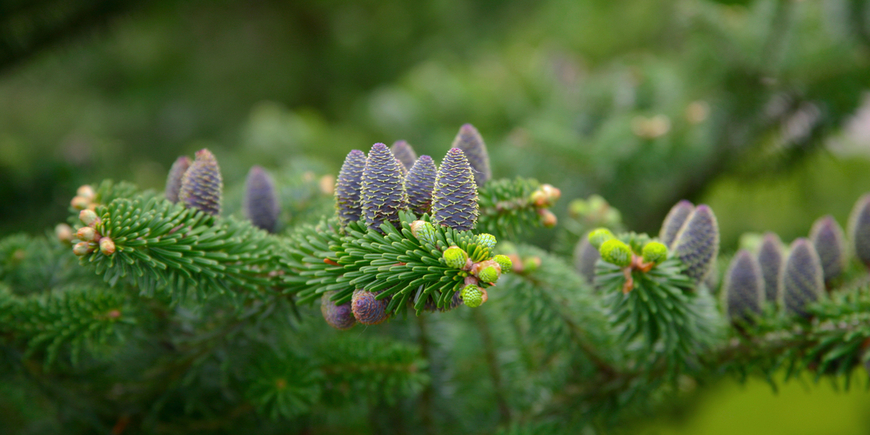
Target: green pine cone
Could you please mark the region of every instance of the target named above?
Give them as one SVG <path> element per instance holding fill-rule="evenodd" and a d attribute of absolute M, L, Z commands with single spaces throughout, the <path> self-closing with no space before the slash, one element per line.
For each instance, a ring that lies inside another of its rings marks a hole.
<path fill-rule="evenodd" d="M 476 223 L 479 212 L 477 190 L 469 163 L 462 151 L 453 147 L 447 154 L 438 170 L 433 194 L 432 213 L 432 222 L 460 231 L 469 231 L 473 229 Z"/>
<path fill-rule="evenodd" d="M 723 288 L 727 313 L 732 320 L 747 319 L 750 313 L 761 314 L 764 300 L 764 283 L 761 268 L 756 259 L 747 250 L 740 250 L 732 260 L 725 276 Z"/>
<path fill-rule="evenodd" d="M 499 265 L 494 261 L 492 261 L 493 264 L 486 265 L 488 264 L 484 263 L 484 268 L 481 268 L 477 275 L 480 281 L 486 283 L 495 283 L 501 275 L 501 269 Z"/>
<path fill-rule="evenodd" d="M 694 205 L 690 202 L 686 200 L 682 200 L 673 206 L 665 218 L 660 229 L 659 238 L 666 246 L 671 247 L 679 231 L 690 215 L 694 210 Z"/>
<path fill-rule="evenodd" d="M 409 209 L 418 216 L 430 212 L 432 203 L 432 198 L 437 172 L 437 168 L 430 156 L 424 155 L 414 162 L 406 176 L 405 181 L 405 186 L 408 196 Z"/>
<path fill-rule="evenodd" d="M 443 257 L 445 262 L 447 266 L 456 269 L 461 269 L 465 267 L 467 263 L 468 257 L 467 253 L 459 247 L 455 246 L 451 246 L 443 252 Z"/>
<path fill-rule="evenodd" d="M 350 301 L 340 305 L 336 305 L 330 298 L 336 291 L 329 291 L 324 293 L 321 299 L 321 312 L 326 322 L 335 329 L 344 330 L 352 328 L 356 324 L 356 320 L 352 311 Z"/>
<path fill-rule="evenodd" d="M 831 281 L 841 275 L 847 265 L 848 258 L 847 249 L 844 231 L 840 225 L 836 222 L 832 216 L 826 216 L 817 220 L 813 225 L 810 234 L 810 239 L 820 258 L 824 274 L 824 279 L 826 283 Z"/>
<path fill-rule="evenodd" d="M 396 159 L 402 164 L 403 168 L 406 173 L 411 170 L 417 159 L 417 155 L 411 146 L 407 141 L 401 140 L 396 142 L 391 146 L 390 150 Z"/>
<path fill-rule="evenodd" d="M 179 191 L 178 199 L 188 208 L 194 208 L 215 216 L 220 214 L 222 197 L 222 179 L 219 166 L 214 155 L 207 148 L 196 152 L 195 160 L 184 174 Z"/>
<path fill-rule="evenodd" d="M 376 325 L 381 323 L 389 317 L 386 311 L 389 302 L 389 298 L 378 300 L 376 299 L 377 293 L 359 289 L 354 291 L 351 302 L 351 307 L 353 315 L 358 322 L 365 325 Z"/>
<path fill-rule="evenodd" d="M 474 308 L 479 307 L 483 302 L 483 294 L 479 287 L 473 284 L 469 284 L 462 288 L 460 295 L 465 305 Z"/>
<path fill-rule="evenodd" d="M 476 236 L 475 241 L 476 247 L 471 255 L 472 260 L 476 262 L 484 261 L 490 258 L 493 250 L 497 243 L 495 236 L 487 233 L 481 233 Z"/>
<path fill-rule="evenodd" d="M 760 266 L 765 285 L 764 288 L 765 300 L 769 302 L 776 302 L 780 284 L 780 274 L 784 263 L 782 243 L 778 235 L 774 233 L 766 233 L 764 237 L 758 253 L 757 259 Z"/>
<path fill-rule="evenodd" d="M 617 239 L 610 239 L 601 244 L 599 251 L 602 259 L 606 262 L 622 267 L 626 267 L 631 264 L 632 256 L 631 250 L 627 244 Z"/>
<path fill-rule="evenodd" d="M 673 256 L 680 259 L 686 268 L 684 273 L 698 283 L 702 282 L 712 268 L 717 256 L 719 248 L 719 233 L 717 219 L 708 205 L 699 205 L 688 218 L 675 239 L 672 250 Z"/>
<path fill-rule="evenodd" d="M 366 162 L 366 156 L 362 151 L 356 150 L 352 150 L 347 156 L 340 170 L 336 183 L 334 192 L 338 217 L 341 227 L 345 228 L 348 223 L 360 220 L 362 207 L 361 205 L 360 196 L 362 177 Z"/>
<path fill-rule="evenodd" d="M 165 198 L 171 202 L 174 203 L 178 202 L 179 191 L 184 173 L 188 170 L 191 164 L 190 158 L 186 156 L 181 156 L 171 166 L 167 179 L 165 189 Z"/>
<path fill-rule="evenodd" d="M 502 273 L 510 273 L 512 269 L 513 265 L 511 260 L 508 256 L 504 255 L 497 255 L 492 258 L 501 268 Z"/>
<path fill-rule="evenodd" d="M 599 249 L 603 243 L 607 241 L 615 238 L 611 231 L 605 228 L 598 228 L 589 233 L 587 237 L 590 243 L 594 248 Z"/>
<path fill-rule="evenodd" d="M 588 235 L 581 238 L 574 251 L 574 265 L 577 272 L 590 284 L 594 282 L 595 272 L 595 267 L 597 260 L 601 258 L 599 251 L 590 243 Z"/>
<path fill-rule="evenodd" d="M 819 300 L 824 296 L 824 276 L 821 261 L 812 243 L 805 238 L 799 238 L 792 243 L 789 255 L 786 261 L 782 275 L 780 299 L 787 312 L 802 316 L 807 316 L 806 305 Z"/>
<path fill-rule="evenodd" d="M 275 186 L 272 178 L 261 166 L 253 166 L 250 170 L 246 180 L 245 191 L 245 195 L 243 199 L 243 208 L 245 216 L 250 220 L 253 225 L 257 227 L 272 233 L 276 232 L 280 210 L 279 202 Z"/>
<path fill-rule="evenodd" d="M 370 150 L 362 176 L 361 189 L 361 195 L 362 213 L 366 226 L 379 232 L 381 224 L 388 222 L 395 226 L 399 226 L 399 212 L 408 208 L 408 200 L 404 185 L 404 174 L 399 163 L 385 145 L 377 142 Z"/>
<path fill-rule="evenodd" d="M 451 148 L 457 148 L 463 151 L 471 166 L 477 186 L 480 187 L 492 178 L 489 159 L 487 149 L 479 132 L 470 124 L 464 124 L 460 129 L 452 144 Z"/>
<path fill-rule="evenodd" d="M 855 204 L 850 215 L 848 228 L 853 250 L 857 258 L 870 268 L 870 193 L 862 196 Z"/>
<path fill-rule="evenodd" d="M 649 263 L 659 264 L 666 260 L 668 255 L 668 249 L 663 243 L 657 242 L 648 242 L 642 249 L 642 257 L 644 262 Z"/>

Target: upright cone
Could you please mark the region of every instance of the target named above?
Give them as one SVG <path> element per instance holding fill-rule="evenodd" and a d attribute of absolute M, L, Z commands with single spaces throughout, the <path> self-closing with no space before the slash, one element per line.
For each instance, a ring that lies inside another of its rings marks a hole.
<path fill-rule="evenodd" d="M 660 241 L 667 246 L 671 247 L 679 231 L 690 215 L 694 210 L 694 205 L 690 202 L 686 200 L 682 200 L 673 206 L 663 221 L 659 236 Z"/>
<path fill-rule="evenodd" d="M 781 276 L 780 298 L 783 306 L 788 313 L 807 317 L 806 305 L 819 300 L 824 296 L 824 286 L 823 271 L 821 261 L 812 243 L 804 238 L 799 238 L 793 242 Z"/>
<path fill-rule="evenodd" d="M 437 173 L 433 196 L 432 211 L 433 215 L 432 222 L 458 230 L 468 231 L 474 228 L 479 213 L 478 204 L 477 190 L 469 163 L 462 151 L 456 148 L 452 148 L 445 157 Z"/>
<path fill-rule="evenodd" d="M 719 248 L 719 233 L 717 220 L 712 210 L 706 205 L 699 205 L 689 216 L 677 235 L 673 243 L 673 257 L 679 258 L 686 267 L 685 274 L 698 283 L 702 281 L 710 271 L 717 257 Z"/>
<path fill-rule="evenodd" d="M 366 162 L 366 156 L 362 151 L 356 150 L 352 150 L 347 156 L 340 170 L 336 183 L 334 193 L 336 202 L 336 206 L 339 222 L 342 229 L 346 227 L 348 223 L 360 220 L 361 216 L 361 203 L 360 196 L 362 177 Z"/>
<path fill-rule="evenodd" d="M 408 142 L 401 139 L 393 144 L 390 149 L 395 158 L 402 164 L 405 172 L 409 172 L 417 159 L 416 153 Z"/>
<path fill-rule="evenodd" d="M 849 237 L 852 244 L 853 251 L 858 259 L 870 268 L 870 193 L 864 195 L 856 202 L 850 215 L 848 229 L 849 227 Z"/>
<path fill-rule="evenodd" d="M 253 166 L 249 171 L 246 181 L 245 194 L 243 201 L 243 209 L 246 216 L 252 223 L 255 226 L 271 233 L 276 231 L 278 224 L 278 217 L 280 213 L 280 207 L 278 198 L 273 179 L 261 166 Z"/>
<path fill-rule="evenodd" d="M 399 163 L 385 145 L 381 143 L 377 143 L 372 147 L 367 158 L 362 178 L 361 195 L 362 213 L 367 227 L 379 231 L 381 225 L 386 221 L 398 227 L 399 217 L 399 212 L 408 208 L 408 200 L 404 185 L 404 174 Z"/>
<path fill-rule="evenodd" d="M 728 315 L 732 321 L 750 318 L 751 314 L 761 315 L 762 307 L 764 300 L 764 283 L 760 266 L 755 258 L 747 250 L 740 250 L 733 259 L 725 276 L 723 288 Z"/>
<path fill-rule="evenodd" d="M 464 124 L 460 129 L 451 147 L 461 149 L 468 160 L 473 172 L 474 179 L 478 187 L 482 185 L 492 178 L 492 176 L 488 154 L 486 146 L 481 136 L 475 127 L 470 124 Z"/>
<path fill-rule="evenodd" d="M 184 174 L 179 192 L 179 199 L 186 207 L 197 209 L 212 215 L 219 215 L 221 210 L 222 194 L 222 179 L 217 161 L 212 153 L 206 148 L 196 152 L 195 160 Z"/>
<path fill-rule="evenodd" d="M 166 199 L 173 203 L 178 202 L 178 198 L 184 173 L 188 170 L 191 164 L 190 158 L 186 156 L 181 156 L 173 163 L 168 174 L 165 189 L 165 195 Z"/>
<path fill-rule="evenodd" d="M 436 166 L 430 156 L 423 155 L 412 165 L 405 179 L 405 186 L 408 196 L 409 207 L 412 212 L 418 215 L 431 212 L 432 198 L 437 171 Z"/>
<path fill-rule="evenodd" d="M 838 223 L 834 220 L 832 216 L 826 216 L 819 219 L 813 224 L 810 235 L 810 240 L 813 244 L 820 258 L 824 274 L 824 280 L 827 284 L 842 274 L 847 265 L 848 258 L 847 249 L 844 231 Z"/>
<path fill-rule="evenodd" d="M 774 233 L 767 233 L 764 237 L 761 246 L 759 250 L 757 259 L 760 266 L 765 284 L 764 291 L 766 301 L 776 303 L 780 284 L 780 276 L 784 261 L 782 243 L 778 235 Z"/>

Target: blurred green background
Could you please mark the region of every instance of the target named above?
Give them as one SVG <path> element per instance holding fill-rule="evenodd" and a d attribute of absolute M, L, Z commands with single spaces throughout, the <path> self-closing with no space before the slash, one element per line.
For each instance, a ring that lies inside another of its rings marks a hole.
<path fill-rule="evenodd" d="M 123 179 L 160 190 L 174 157 L 208 146 L 218 156 L 227 185 L 239 184 L 252 163 L 274 169 L 302 162 L 335 174 L 346 152 L 406 138 L 420 153 L 440 159 L 462 123 L 472 122 L 487 140 L 496 176 L 532 176 L 561 188 L 565 199 L 554 210 L 564 218 L 568 200 L 598 193 L 620 209 L 630 229 L 655 232 L 671 204 L 683 198 L 712 205 L 720 221 L 724 252 L 735 250 L 742 233 L 775 230 L 786 242 L 807 234 L 813 219 L 830 213 L 843 225 L 853 203 L 870 185 L 870 4 L 860 0 L 792 1 L 426 0 L 411 2 L 392 0 L 282 2 L 263 1 L 8 0 L 0 2 L 0 153 L 0 236 L 20 231 L 39 233 L 64 219 L 76 186 L 106 178 Z M 870 397 L 861 387 L 846 394 L 792 383 L 775 396 L 765 384 L 753 381 L 748 386 L 716 385 L 628 429 L 639 433 L 858 434 L 870 432 Z M 530 241 L 548 248 L 552 232 L 540 232 Z"/>

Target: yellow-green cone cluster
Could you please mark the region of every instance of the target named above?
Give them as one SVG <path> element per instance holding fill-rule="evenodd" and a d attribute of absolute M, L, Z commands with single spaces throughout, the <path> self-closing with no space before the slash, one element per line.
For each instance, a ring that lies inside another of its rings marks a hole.
<path fill-rule="evenodd" d="M 483 304 L 484 300 L 483 296 L 483 292 L 477 285 L 469 284 L 462 288 L 460 292 L 460 295 L 465 305 L 471 308 L 476 308 Z"/>
<path fill-rule="evenodd" d="M 168 174 L 165 189 L 165 198 L 173 203 L 177 203 L 182 180 L 184 174 L 189 168 L 191 164 L 190 158 L 186 156 L 181 156 L 173 163 Z"/>
<path fill-rule="evenodd" d="M 222 179 L 219 166 L 214 155 L 207 148 L 196 152 L 196 156 L 194 161 L 183 175 L 178 198 L 187 208 L 194 208 L 215 216 L 220 215 L 222 196 Z"/>
<path fill-rule="evenodd" d="M 668 253 L 668 248 L 663 244 L 659 242 L 648 242 L 642 249 L 642 258 L 644 262 L 658 265 L 667 259 Z"/>
<path fill-rule="evenodd" d="M 405 181 L 405 186 L 408 196 L 408 202 L 410 210 L 418 216 L 430 212 L 432 203 L 432 198 L 437 172 L 437 168 L 430 156 L 424 155 L 414 162 L 406 176 Z"/>
<path fill-rule="evenodd" d="M 433 194 L 432 211 L 432 223 L 443 225 L 456 230 L 469 231 L 473 229 L 476 223 L 479 212 L 477 190 L 469 163 L 462 151 L 456 148 L 452 148 L 445 157 L 437 173 Z"/>
<path fill-rule="evenodd" d="M 761 315 L 764 298 L 764 282 L 760 266 L 754 256 L 746 250 L 741 250 L 734 257 L 725 276 L 723 288 L 727 312 L 729 317 L 733 320 L 746 319 L 752 314 Z"/>
<path fill-rule="evenodd" d="M 467 264 L 468 256 L 466 252 L 460 248 L 456 246 L 451 246 L 443 252 L 443 258 L 447 266 L 456 269 L 460 269 L 464 268 Z"/>
<path fill-rule="evenodd" d="M 513 263 L 509 257 L 505 255 L 497 255 L 492 258 L 501 268 L 502 273 L 510 273 L 513 267 Z"/>
<path fill-rule="evenodd" d="M 360 194 L 363 218 L 367 227 L 380 232 L 380 225 L 386 222 L 396 226 L 399 222 L 399 212 L 408 208 L 408 198 L 404 186 L 404 174 L 399 163 L 385 145 L 377 142 L 371 149 L 368 155 L 363 173 Z"/>
<path fill-rule="evenodd" d="M 278 198 L 274 183 L 271 176 L 260 166 L 253 166 L 250 170 L 246 179 L 245 194 L 243 201 L 243 209 L 246 217 L 257 227 L 272 233 L 276 232 L 280 207 Z"/>
<path fill-rule="evenodd" d="M 470 124 L 464 124 L 460 129 L 452 144 L 452 148 L 457 148 L 464 153 L 470 164 L 475 182 L 478 187 L 481 186 L 492 178 L 489 159 L 487 150 L 482 138 L 477 129 Z"/>
<path fill-rule="evenodd" d="M 631 264 L 632 256 L 632 252 L 628 245 L 617 239 L 610 239 L 601 244 L 599 249 L 602 260 L 609 263 L 622 267 L 626 267 Z"/>
<path fill-rule="evenodd" d="M 587 237 L 590 243 L 594 248 L 599 249 L 603 243 L 607 241 L 615 238 L 611 231 L 605 228 L 598 228 L 589 233 L 588 237 Z"/>
<path fill-rule="evenodd" d="M 340 226 L 344 229 L 348 223 L 358 221 L 361 217 L 361 212 L 362 208 L 360 198 L 360 194 L 362 177 L 366 162 L 366 156 L 362 151 L 356 150 L 352 150 L 348 154 L 339 172 L 334 191 L 336 203 L 336 208 Z"/>

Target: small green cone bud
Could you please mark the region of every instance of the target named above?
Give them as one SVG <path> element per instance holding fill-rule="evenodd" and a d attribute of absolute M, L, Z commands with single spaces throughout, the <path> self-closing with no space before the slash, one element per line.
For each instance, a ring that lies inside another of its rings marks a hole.
<path fill-rule="evenodd" d="M 360 220 L 361 216 L 361 205 L 360 196 L 362 175 L 365 167 L 366 160 L 366 156 L 362 151 L 356 150 L 352 150 L 347 156 L 340 170 L 337 180 L 334 192 L 338 217 L 342 229 L 346 227 L 348 223 Z"/>
<path fill-rule="evenodd" d="M 89 185 L 81 185 L 77 190 L 77 196 L 84 198 L 91 202 L 96 198 L 96 194 L 93 188 Z"/>
<path fill-rule="evenodd" d="M 181 156 L 173 163 L 169 171 L 165 187 L 165 198 L 172 203 L 178 202 L 180 190 L 184 173 L 188 170 L 191 164 L 190 158 L 186 156 Z"/>
<path fill-rule="evenodd" d="M 219 215 L 221 210 L 222 192 L 223 185 L 219 166 L 215 157 L 207 148 L 196 152 L 196 158 L 183 176 L 178 198 L 187 208 L 193 208 L 215 216 Z"/>
<path fill-rule="evenodd" d="M 91 204 L 91 200 L 80 196 L 76 196 L 72 198 L 70 205 L 75 209 L 80 210 L 87 209 L 90 204 Z"/>
<path fill-rule="evenodd" d="M 483 304 L 483 294 L 480 288 L 475 285 L 471 284 L 464 286 L 461 290 L 460 295 L 464 304 L 469 307 L 474 308 L 478 307 Z"/>
<path fill-rule="evenodd" d="M 870 193 L 862 196 L 855 204 L 850 215 L 848 229 L 853 251 L 858 259 L 870 268 Z"/>
<path fill-rule="evenodd" d="M 250 220 L 253 225 L 266 231 L 272 233 L 276 232 L 278 224 L 278 217 L 280 213 L 280 207 L 278 197 L 272 177 L 261 166 L 253 166 L 249 171 L 246 179 L 245 194 L 243 201 L 243 208 L 245 216 Z"/>
<path fill-rule="evenodd" d="M 631 250 L 627 244 L 617 239 L 610 239 L 603 243 L 599 249 L 603 261 L 622 267 L 626 267 L 631 264 L 632 256 Z"/>
<path fill-rule="evenodd" d="M 84 209 L 79 214 L 79 218 L 82 223 L 87 226 L 92 226 L 90 225 L 97 221 L 98 217 L 94 211 L 89 209 Z"/>
<path fill-rule="evenodd" d="M 459 247 L 455 246 L 451 246 L 443 252 L 443 257 L 447 266 L 456 269 L 461 269 L 465 267 L 467 263 L 468 257 L 467 253 Z"/>
<path fill-rule="evenodd" d="M 590 284 L 594 282 L 595 272 L 595 267 L 597 260 L 601 258 L 598 249 L 591 244 L 588 235 L 581 238 L 574 251 L 574 263 L 576 271 Z"/>
<path fill-rule="evenodd" d="M 649 263 L 659 264 L 667 259 L 668 251 L 667 247 L 663 244 L 659 242 L 649 242 L 642 248 L 642 257 L 644 262 Z"/>
<path fill-rule="evenodd" d="M 475 182 L 478 187 L 482 185 L 492 178 L 488 153 L 484 142 L 477 129 L 470 124 L 464 124 L 460 129 L 452 144 L 451 148 L 457 148 L 463 152 L 468 160 L 474 175 Z"/>
<path fill-rule="evenodd" d="M 723 288 L 727 312 L 732 321 L 749 318 L 749 313 L 761 314 L 764 300 L 764 283 L 760 266 L 755 258 L 747 250 L 740 250 L 733 259 L 725 276 Z"/>
<path fill-rule="evenodd" d="M 92 252 L 92 248 L 88 242 L 80 242 L 75 244 L 73 248 L 73 253 L 78 256 L 82 256 Z"/>
<path fill-rule="evenodd" d="M 659 235 L 659 239 L 667 246 L 671 247 L 679 231 L 690 215 L 694 210 L 694 205 L 690 202 L 686 200 L 682 200 L 673 206 L 663 221 Z"/>
<path fill-rule="evenodd" d="M 330 291 L 324 293 L 321 299 L 321 312 L 326 322 L 332 327 L 339 330 L 346 330 L 352 328 L 357 323 L 351 308 L 351 302 L 347 302 L 338 306 L 329 298 L 336 292 Z"/>
<path fill-rule="evenodd" d="M 102 237 L 99 242 L 99 247 L 102 254 L 108 256 L 114 253 L 116 248 L 114 243 L 112 239 L 108 237 Z"/>
<path fill-rule="evenodd" d="M 92 227 L 85 226 L 78 229 L 74 237 L 82 241 L 88 242 L 97 241 L 99 236 L 95 229 Z"/>
<path fill-rule="evenodd" d="M 820 258 L 824 274 L 824 279 L 826 283 L 830 282 L 842 274 L 846 267 L 848 259 L 847 254 L 847 249 L 844 231 L 838 223 L 830 216 L 826 216 L 817 220 L 812 227 L 810 235 L 810 240 L 813 244 Z"/>
<path fill-rule="evenodd" d="M 719 248 L 719 233 L 717 220 L 712 210 L 706 205 L 699 205 L 691 214 L 677 235 L 672 248 L 673 256 L 680 259 L 686 268 L 684 273 L 698 283 L 704 280 L 712 268 L 717 256 Z"/>
<path fill-rule="evenodd" d="M 475 243 L 476 247 L 471 256 L 472 260 L 476 262 L 484 261 L 490 258 L 493 250 L 497 243 L 496 239 L 493 235 L 486 233 L 481 233 L 475 237 Z"/>
<path fill-rule="evenodd" d="M 377 293 L 363 290 L 355 290 L 352 297 L 351 304 L 351 308 L 354 316 L 359 323 L 366 325 L 376 325 L 381 323 L 388 318 L 386 308 L 389 302 L 389 298 L 378 300 L 376 298 Z"/>
<path fill-rule="evenodd" d="M 484 267 L 480 269 L 477 275 L 480 281 L 486 283 L 495 283 L 501 275 L 501 269 L 497 262 L 491 261 L 492 264 L 485 264 L 490 263 L 489 261 L 484 263 Z"/>
<path fill-rule="evenodd" d="M 591 245 L 597 249 L 599 249 L 603 243 L 607 241 L 615 238 L 611 231 L 605 228 L 598 228 L 589 233 L 588 238 Z"/>
<path fill-rule="evenodd" d="M 469 231 L 473 229 L 476 223 L 479 212 L 477 190 L 469 163 L 462 151 L 456 148 L 452 148 L 445 157 L 437 173 L 433 194 L 432 211 L 432 222 L 460 231 Z"/>
<path fill-rule="evenodd" d="M 434 245 L 436 242 L 436 229 L 431 223 L 423 221 L 418 220 L 413 222 L 410 227 L 413 235 L 422 242 L 432 244 Z"/>
<path fill-rule="evenodd" d="M 512 261 L 508 256 L 504 255 L 497 255 L 493 257 L 493 261 L 494 261 L 500 266 L 502 273 L 510 273 L 512 269 L 513 265 Z"/>
<path fill-rule="evenodd" d="M 776 302 L 780 285 L 780 276 L 784 261 L 782 243 L 778 235 L 774 233 L 766 233 L 761 244 L 758 254 L 758 262 L 760 266 L 765 285 L 764 288 L 765 300 L 769 302 Z"/>
<path fill-rule="evenodd" d="M 408 208 L 408 200 L 404 185 L 404 174 L 399 163 L 385 145 L 377 142 L 370 150 L 363 173 L 361 187 L 361 195 L 362 213 L 366 226 L 379 232 L 381 224 L 387 222 L 397 226 L 399 220 L 399 212 Z"/>
<path fill-rule="evenodd" d="M 409 172 L 417 160 L 417 155 L 409 143 L 407 141 L 401 140 L 396 142 L 391 146 L 390 150 L 394 156 L 403 166 L 405 172 Z"/>
<path fill-rule="evenodd" d="M 74 234 L 72 228 L 68 224 L 62 223 L 55 226 L 55 234 L 58 240 L 64 243 L 69 243 L 73 238 Z"/>
<path fill-rule="evenodd" d="M 409 209 L 418 216 L 431 211 L 432 197 L 436 178 L 437 168 L 430 156 L 423 155 L 412 165 L 405 179 L 405 187 L 408 195 Z"/>
<path fill-rule="evenodd" d="M 824 296 L 824 285 L 822 264 L 811 242 L 804 238 L 799 238 L 792 243 L 789 255 L 786 261 L 782 275 L 781 290 L 781 302 L 788 313 L 807 317 L 806 305 L 817 301 Z"/>

